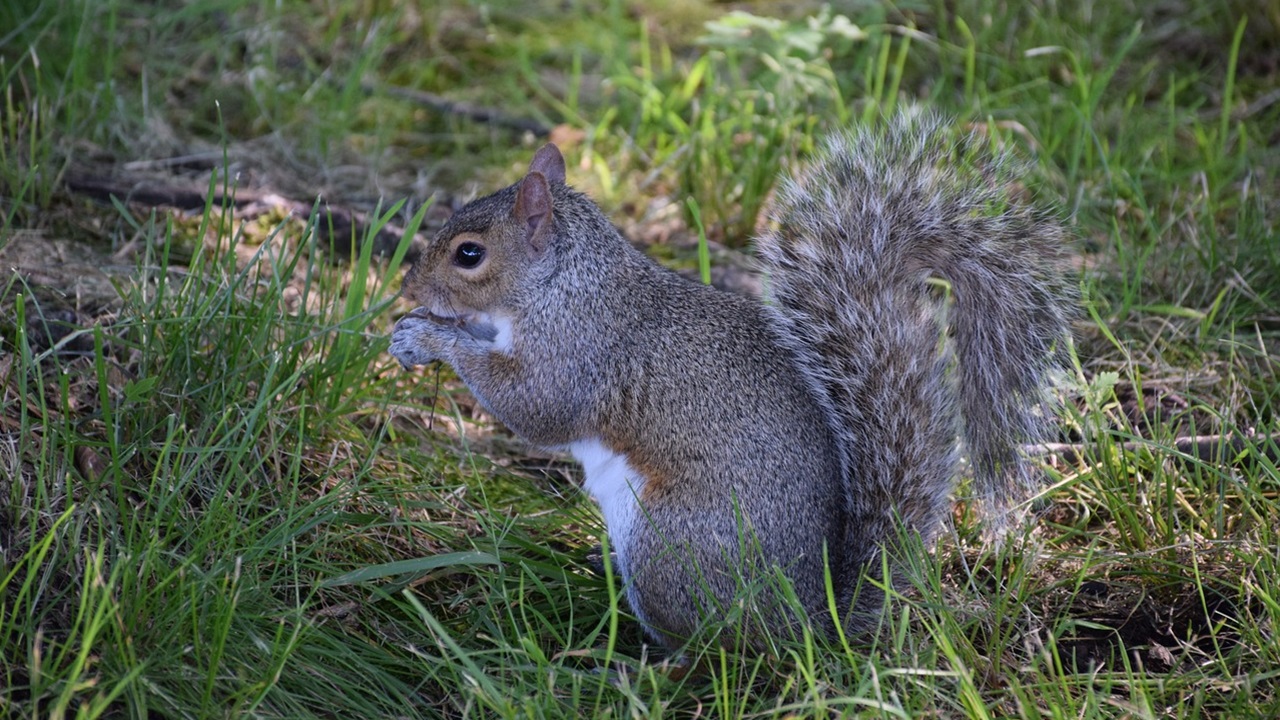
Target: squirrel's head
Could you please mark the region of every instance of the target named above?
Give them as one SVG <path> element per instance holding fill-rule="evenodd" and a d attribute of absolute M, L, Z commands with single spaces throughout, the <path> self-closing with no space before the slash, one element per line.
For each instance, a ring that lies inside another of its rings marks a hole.
<path fill-rule="evenodd" d="M 555 145 L 548 143 L 537 151 L 525 176 L 517 183 L 496 193 L 473 201 L 458 211 L 432 240 L 407 274 L 403 283 L 404 295 L 441 319 L 466 320 L 482 314 L 499 313 L 519 307 L 521 292 L 530 286 L 530 280 L 546 270 L 550 262 L 548 247 L 555 232 L 553 186 L 565 184 L 565 161 Z"/>

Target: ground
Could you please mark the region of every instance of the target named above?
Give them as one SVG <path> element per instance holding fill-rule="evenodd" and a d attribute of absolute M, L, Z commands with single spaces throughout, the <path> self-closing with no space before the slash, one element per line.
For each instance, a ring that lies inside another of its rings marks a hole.
<path fill-rule="evenodd" d="M 1276 233 L 1280 124 L 1280 6 L 1275 0 L 1080 4 L 986 0 L 915 3 L 730 3 L 603 0 L 411 3 L 299 0 L 270 3 L 16 0 L 0 11 L 0 670 L 0 706 L 12 717 L 473 716 L 1277 717 L 1280 607 L 1280 424 L 1280 238 Z M 566 457 L 531 450 L 493 422 L 446 370 L 403 371 L 385 352 L 402 267 L 461 202 L 516 180 L 536 147 L 551 138 L 565 150 L 571 182 L 596 198 L 626 235 L 652 255 L 697 279 L 701 226 L 713 282 L 734 292 L 759 293 L 746 242 L 762 221 L 778 172 L 803 163 L 822 133 L 907 107 L 937 109 L 1027 160 L 1026 197 L 1056 210 L 1070 228 L 1082 301 L 1051 439 L 1029 450 L 1046 477 L 1023 525 L 995 544 L 962 486 L 950 536 L 903 559 L 908 583 L 890 598 L 881 633 L 843 643 L 781 640 L 763 656 L 694 644 L 686 652 L 704 671 L 683 675 L 643 639 L 599 550 L 603 526 Z"/>

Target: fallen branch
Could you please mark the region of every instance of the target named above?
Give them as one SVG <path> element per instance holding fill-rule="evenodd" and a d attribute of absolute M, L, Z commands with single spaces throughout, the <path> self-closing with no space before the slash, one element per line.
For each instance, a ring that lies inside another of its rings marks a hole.
<path fill-rule="evenodd" d="M 1251 432 L 1247 434 L 1220 434 L 1174 438 L 1172 447 L 1147 440 L 1121 443 L 1119 447 L 1125 451 L 1132 452 L 1144 448 L 1153 451 L 1172 450 L 1179 454 L 1195 458 L 1205 462 L 1216 462 L 1239 455 L 1248 448 L 1276 462 L 1280 462 L 1280 433 L 1258 434 Z M 1096 445 L 1091 443 L 1043 443 L 1023 446 L 1028 455 L 1053 456 L 1069 464 L 1077 463 Z"/>
<path fill-rule="evenodd" d="M 380 86 L 365 82 L 361 88 L 370 93 L 382 92 L 446 114 L 458 115 L 475 121 L 526 132 L 542 137 L 550 135 L 552 127 L 531 118 L 513 117 L 496 109 L 448 99 L 433 93 L 393 85 Z"/>
<path fill-rule="evenodd" d="M 63 181 L 69 191 L 109 204 L 114 197 L 122 202 L 154 207 L 170 207 L 186 211 L 201 211 L 207 206 L 232 208 L 252 218 L 273 208 L 281 208 L 305 222 L 314 221 L 318 239 L 345 257 L 350 253 L 352 237 L 361 242 L 366 237 L 372 224 L 364 213 L 331 206 L 322 201 L 314 204 L 294 200 L 275 194 L 243 189 L 206 191 L 166 183 L 151 178 L 110 177 L 69 173 Z M 403 235 L 403 228 L 388 223 L 379 229 L 373 239 L 375 255 L 391 256 Z M 405 258 L 405 263 L 412 263 L 420 250 L 420 242 L 415 241 Z"/>

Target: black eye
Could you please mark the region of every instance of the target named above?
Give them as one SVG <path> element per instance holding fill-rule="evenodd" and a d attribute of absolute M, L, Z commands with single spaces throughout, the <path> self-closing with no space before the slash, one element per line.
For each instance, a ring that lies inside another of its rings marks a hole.
<path fill-rule="evenodd" d="M 455 264 L 463 268 L 469 269 L 474 268 L 480 264 L 483 260 L 486 252 L 484 247 L 474 242 L 464 242 L 455 249 L 454 260 Z"/>

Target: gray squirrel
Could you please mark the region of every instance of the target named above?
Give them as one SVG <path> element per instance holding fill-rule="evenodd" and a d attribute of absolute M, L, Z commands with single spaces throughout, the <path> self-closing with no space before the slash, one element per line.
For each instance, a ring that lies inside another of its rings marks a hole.
<path fill-rule="evenodd" d="M 749 641 L 805 623 L 830 637 L 837 626 L 859 633 L 872 625 L 883 601 L 881 557 L 902 535 L 898 521 L 929 542 L 944 528 L 962 448 L 969 459 L 977 493 L 997 513 L 1024 497 L 1033 477 L 1017 448 L 1042 430 L 1045 376 L 1061 354 L 1073 302 L 1061 268 L 1066 234 L 1052 216 L 1021 201 L 1015 163 L 978 133 L 957 135 L 936 116 L 902 114 L 873 129 L 850 130 L 831 137 L 807 171 L 780 184 L 769 230 L 756 243 L 768 297 L 764 302 L 688 281 L 633 248 L 590 199 L 566 185 L 565 162 L 554 144 L 540 148 L 520 182 L 464 206 L 437 234 L 404 278 L 404 294 L 419 305 L 395 325 L 389 350 L 406 368 L 439 360 L 449 364 L 487 410 L 517 434 L 540 447 L 568 449 L 585 469 L 585 488 L 601 508 L 630 607 L 652 637 L 673 649 L 698 632 L 709 617 L 745 606 L 735 626 Z"/>

